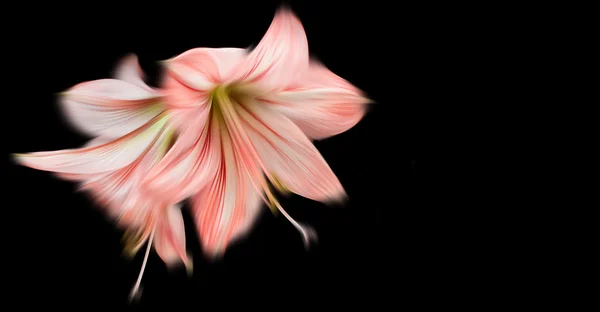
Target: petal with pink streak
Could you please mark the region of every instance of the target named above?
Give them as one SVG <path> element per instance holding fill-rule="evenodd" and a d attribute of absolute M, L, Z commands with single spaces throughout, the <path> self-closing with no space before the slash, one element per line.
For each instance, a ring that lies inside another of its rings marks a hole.
<path fill-rule="evenodd" d="M 134 54 L 129 54 L 121 59 L 116 67 L 113 77 L 119 80 L 125 81 L 147 90 L 151 92 L 155 91 L 144 82 L 144 74 L 138 62 L 138 57 Z"/>
<path fill-rule="evenodd" d="M 302 25 L 299 19 L 288 9 L 284 8 L 278 10 L 269 28 L 264 36 L 257 46 L 251 51 L 234 75 L 234 79 L 253 86 L 258 92 L 265 93 L 276 90 L 280 90 L 296 78 L 299 73 L 303 73 L 308 67 L 309 63 L 309 56 L 307 39 Z"/>
<path fill-rule="evenodd" d="M 188 87 L 180 81 L 171 73 L 167 73 L 164 78 L 163 85 L 163 94 L 169 107 L 170 123 L 176 128 L 178 133 L 185 142 L 185 146 L 192 144 L 196 141 L 206 125 L 210 113 L 211 103 L 211 95 Z"/>
<path fill-rule="evenodd" d="M 166 120 L 162 115 L 156 117 L 138 129 L 120 138 L 110 142 L 96 146 L 77 149 L 71 149 L 47 152 L 37 152 L 25 154 L 15 154 L 15 160 L 21 164 L 35 169 L 66 174 L 78 174 L 83 175 L 104 173 L 122 168 L 137 160 L 155 140 L 165 127 Z"/>
<path fill-rule="evenodd" d="M 163 88 L 163 94 L 166 100 L 168 107 L 172 109 L 203 108 L 210 107 L 210 94 L 209 90 L 204 91 L 200 91 L 190 87 L 180 80 L 175 74 L 169 72 L 163 77 L 164 81 L 162 82 Z"/>
<path fill-rule="evenodd" d="M 246 54 L 245 49 L 233 48 L 223 48 L 219 49 L 203 48 L 198 48 L 187 51 L 176 57 L 166 62 L 168 72 L 165 76 L 162 84 L 164 89 L 164 93 L 171 108 L 179 108 L 202 107 L 208 106 L 212 90 L 217 84 L 222 83 L 224 78 L 229 76 L 231 71 L 241 62 Z"/>
<path fill-rule="evenodd" d="M 165 145 L 168 141 L 169 133 L 166 131 L 162 131 L 138 158 L 127 166 L 103 175 L 98 175 L 95 177 L 85 179 L 80 189 L 90 192 L 96 201 L 97 201 L 103 206 L 108 208 L 112 216 L 116 217 L 120 217 L 124 219 L 122 223 L 127 225 L 142 226 L 146 220 L 147 210 L 152 210 L 156 205 L 162 203 L 161 198 L 150 198 L 143 193 L 140 187 L 143 179 L 147 173 L 161 158 L 164 154 Z"/>
<path fill-rule="evenodd" d="M 230 239 L 229 244 L 243 240 L 249 233 L 252 229 L 254 225 L 257 221 L 259 217 L 263 207 L 263 199 L 259 193 L 257 192 L 255 187 L 250 184 L 252 183 L 247 183 L 246 200 L 245 206 L 244 215 L 241 222 L 238 227 L 235 228 Z"/>
<path fill-rule="evenodd" d="M 159 212 L 163 215 L 159 215 L 157 219 L 156 232 L 154 240 L 155 244 L 154 245 L 156 251 L 162 260 L 169 266 L 173 266 L 179 263 L 183 263 L 186 267 L 191 268 L 191 262 L 186 251 L 186 241 L 184 223 L 181 211 L 179 205 L 173 205 Z"/>
<path fill-rule="evenodd" d="M 322 139 L 336 135 L 348 130 L 357 124 L 363 117 L 366 111 L 366 105 L 371 102 L 360 91 L 347 81 L 335 74 L 325 67 L 319 64 L 313 64 L 304 76 L 283 91 L 263 96 L 262 102 L 286 116 L 296 124 L 310 139 Z"/>
<path fill-rule="evenodd" d="M 104 174 L 75 174 L 61 173 L 59 172 L 54 174 L 56 176 L 62 179 L 70 181 L 79 182 L 86 180 L 91 180 L 99 177 Z M 97 137 L 92 139 L 82 146 L 82 148 L 86 148 L 95 147 L 101 145 L 106 144 L 114 140 L 114 139 L 106 137 Z"/>
<path fill-rule="evenodd" d="M 209 91 L 217 83 L 219 83 L 228 78 L 233 70 L 243 61 L 247 53 L 246 49 L 236 48 L 196 48 L 187 51 L 166 62 L 169 70 L 172 73 L 181 81 L 189 87 L 201 91 Z"/>
<path fill-rule="evenodd" d="M 101 145 L 108 143 L 114 139 L 107 137 L 99 136 L 101 137 L 97 137 L 90 140 L 83 146 L 84 148 L 89 147 L 93 147 Z"/>
<path fill-rule="evenodd" d="M 183 131 L 173 146 L 157 166 L 147 173 L 143 185 L 147 193 L 160 193 L 163 200 L 167 200 L 170 203 L 176 203 L 186 198 L 199 191 L 213 179 L 219 167 L 222 156 L 221 151 L 221 147 L 220 130 L 215 122 L 204 123 L 204 127 L 192 145 L 188 136 L 194 135 Z"/>
<path fill-rule="evenodd" d="M 234 153 L 231 139 L 226 133 L 222 138 L 222 157 L 217 174 L 208 186 L 201 192 L 192 198 L 193 212 L 203 249 L 205 254 L 214 258 L 222 256 L 233 239 L 239 240 L 249 229 L 256 219 L 261 201 L 243 165 Z"/>
<path fill-rule="evenodd" d="M 109 136 L 115 138 L 126 134 L 143 125 L 163 111 L 162 100 L 157 94 L 129 82 L 113 79 L 102 79 L 82 83 L 75 86 L 62 95 L 60 101 L 68 122 L 83 133 L 93 136 Z"/>
<path fill-rule="evenodd" d="M 259 156 L 267 171 L 271 173 L 285 188 L 301 196 L 318 201 L 325 202 L 340 200 L 345 196 L 345 192 L 341 184 L 324 159 L 309 139 L 294 123 L 284 116 L 267 108 L 257 102 L 246 102 L 244 105 L 237 106 L 238 113 L 244 121 L 248 133 Z"/>

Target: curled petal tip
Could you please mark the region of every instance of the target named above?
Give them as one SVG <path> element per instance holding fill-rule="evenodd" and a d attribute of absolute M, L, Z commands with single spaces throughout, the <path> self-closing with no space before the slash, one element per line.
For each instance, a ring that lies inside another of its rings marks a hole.
<path fill-rule="evenodd" d="M 186 269 L 186 270 L 188 277 L 192 277 L 193 275 L 193 264 L 190 258 L 185 265 Z"/>
<path fill-rule="evenodd" d="M 210 262 L 216 262 L 223 258 L 224 254 L 224 250 L 222 250 L 218 249 L 220 250 L 216 250 L 209 252 L 205 252 L 204 255 L 206 260 Z"/>
<path fill-rule="evenodd" d="M 170 59 L 162 60 L 157 61 L 157 63 L 162 64 L 160 65 L 165 65 L 171 62 L 171 60 L 172 62 L 174 58 L 168 58 Z"/>
<path fill-rule="evenodd" d="M 292 10 L 289 4 L 285 3 L 282 3 L 277 10 L 278 13 L 284 13 L 291 12 Z"/>
<path fill-rule="evenodd" d="M 321 201 L 324 204 L 330 207 L 342 207 L 346 205 L 349 201 L 348 195 L 345 193 L 336 196 L 330 197 Z"/>
<path fill-rule="evenodd" d="M 18 164 L 22 164 L 23 162 L 23 158 L 27 157 L 27 155 L 25 154 L 17 153 L 13 153 L 11 154 L 10 155 L 11 159 Z"/>
<path fill-rule="evenodd" d="M 361 100 L 365 103 L 368 104 L 375 104 L 376 102 L 376 101 L 370 98 L 365 96 L 361 96 Z"/>
<path fill-rule="evenodd" d="M 347 193 L 344 189 L 341 189 L 334 193 L 331 193 L 328 198 L 324 201 L 324 203 L 331 204 L 342 204 L 346 203 L 349 199 L 349 197 Z"/>
<path fill-rule="evenodd" d="M 349 200 L 349 196 L 348 196 L 347 192 L 343 191 L 343 193 L 342 193 L 337 197 L 337 201 L 340 202 L 345 202 Z"/>
<path fill-rule="evenodd" d="M 132 260 L 134 257 L 136 253 L 131 250 L 123 250 L 122 255 L 124 257 L 129 260 Z"/>
<path fill-rule="evenodd" d="M 188 277 L 192 277 L 193 275 L 193 264 L 191 256 L 190 257 L 189 253 L 186 259 L 178 259 L 177 261 L 173 261 L 165 262 L 166 265 L 168 270 L 177 270 L 181 269 L 182 264 L 183 265 L 185 269 L 188 276 Z"/>

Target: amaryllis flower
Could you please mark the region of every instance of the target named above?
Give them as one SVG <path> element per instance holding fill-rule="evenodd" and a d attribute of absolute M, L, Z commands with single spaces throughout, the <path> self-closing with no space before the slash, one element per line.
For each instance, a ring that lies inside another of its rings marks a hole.
<path fill-rule="evenodd" d="M 160 91 L 145 85 L 135 56 L 128 56 L 118 67 L 115 79 L 103 79 L 79 84 L 63 94 L 61 104 L 70 123 L 84 133 L 94 137 L 86 146 L 76 149 L 15 155 L 18 162 L 32 168 L 54 172 L 61 178 L 79 182 L 97 201 L 130 235 L 129 251 L 135 254 L 144 243 L 148 243 L 141 271 L 132 294 L 136 294 L 152 245 L 167 265 L 182 263 L 191 269 L 191 261 L 186 251 L 184 226 L 180 209 L 181 202 L 190 198 L 194 218 L 205 254 L 214 257 L 222 255 L 231 242 L 247 234 L 261 211 L 262 202 L 266 202 L 272 210 L 281 212 L 302 234 L 306 245 L 317 236 L 312 229 L 300 224 L 289 216 L 275 197 L 275 191 L 295 193 L 310 199 L 326 203 L 342 199 L 346 196 L 342 185 L 311 141 L 326 138 L 349 130 L 363 117 L 368 101 L 358 89 L 320 64 L 310 60 L 306 36 L 299 20 L 288 9 L 280 9 L 260 43 L 252 50 L 233 48 L 203 48 L 193 49 L 165 62 L 166 70 Z"/>
<path fill-rule="evenodd" d="M 152 169 L 143 183 L 149 194 L 157 194 L 171 205 L 191 196 L 193 213 L 204 252 L 212 256 L 221 256 L 231 242 L 247 233 L 259 213 L 262 200 L 273 209 L 278 210 L 300 230 L 307 245 L 314 234 L 312 230 L 294 221 L 283 209 L 275 197 L 271 185 L 279 191 L 290 192 L 321 202 L 330 202 L 343 199 L 346 193 L 339 181 L 311 141 L 336 135 L 352 127 L 363 117 L 368 101 L 359 90 L 320 64 L 310 60 L 305 32 L 299 20 L 288 9 L 280 9 L 260 43 L 251 51 L 234 48 L 201 48 L 193 49 L 165 62 L 167 70 L 162 88 L 175 125 L 180 125 L 177 141 L 159 164 Z"/>
<path fill-rule="evenodd" d="M 88 191 L 99 204 L 125 228 L 128 235 L 128 245 L 126 249 L 132 256 L 148 240 L 148 249 L 133 293 L 137 292 L 152 242 L 156 251 L 165 263 L 171 265 L 183 262 L 190 269 L 191 262 L 185 250 L 185 236 L 181 212 L 178 205 L 161 201 L 155 197 L 149 198 L 140 188 L 143 177 L 165 154 L 172 143 L 174 131 L 169 125 L 163 98 L 160 93 L 145 84 L 135 55 L 129 55 L 118 65 L 115 79 L 103 79 L 81 83 L 62 94 L 60 102 L 68 121 L 82 132 L 95 137 L 83 148 L 15 155 L 18 162 L 32 168 L 54 172 L 61 178 L 80 182 L 82 190 Z"/>

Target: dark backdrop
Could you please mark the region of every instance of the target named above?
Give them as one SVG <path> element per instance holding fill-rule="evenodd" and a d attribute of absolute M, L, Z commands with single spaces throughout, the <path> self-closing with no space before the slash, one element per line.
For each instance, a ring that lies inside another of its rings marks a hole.
<path fill-rule="evenodd" d="M 440 95 L 434 86 L 444 70 L 436 66 L 447 60 L 441 51 L 450 41 L 444 32 L 441 8 L 397 6 L 390 2 L 286 1 L 301 20 L 307 33 L 311 54 L 336 73 L 366 92 L 376 103 L 362 122 L 346 133 L 315 143 L 343 184 L 349 196 L 349 202 L 344 207 L 330 207 L 295 196 L 282 199 L 282 203 L 297 220 L 311 225 L 317 230 L 320 240 L 309 252 L 305 252 L 299 234 L 284 218 L 275 216 L 266 209 L 248 238 L 230 248 L 222 261 L 208 264 L 204 259 L 189 217 L 185 214 L 189 248 L 194 256 L 194 277 L 189 279 L 183 271 L 168 272 L 158 257 L 151 253 L 144 277 L 140 304 L 170 303 L 219 304 L 235 306 L 237 296 L 251 293 L 266 301 L 285 293 L 294 302 L 350 302 L 361 299 L 376 303 L 385 297 L 397 298 L 402 293 L 420 293 L 433 277 L 431 251 L 423 247 L 432 241 L 434 226 L 426 220 L 432 212 L 421 212 L 419 202 L 424 196 L 416 184 L 415 165 L 421 173 L 418 151 L 424 135 L 423 117 L 425 112 Z M 194 47 L 247 47 L 259 42 L 270 23 L 280 1 L 214 1 L 210 4 L 197 0 L 193 5 L 178 3 L 145 4 L 136 8 L 95 2 L 69 7 L 38 7 L 35 14 L 26 8 L 13 12 L 18 17 L 7 45 L 11 100 L 2 104 L 9 110 L 4 117 L 9 123 L 6 153 L 54 150 L 81 146 L 86 140 L 64 123 L 55 101 L 55 94 L 80 82 L 109 77 L 116 61 L 128 53 L 136 53 L 151 85 L 155 85 L 161 69 L 155 61 L 167 59 Z M 10 293 L 22 303 L 57 307 L 67 303 L 125 303 L 141 266 L 143 251 L 132 262 L 122 257 L 121 234 L 84 193 L 75 193 L 76 185 L 54 178 L 48 173 L 9 164 L 5 188 L 9 199 L 4 209 L 11 212 L 4 220 L 9 246 L 4 252 L 10 263 Z M 409 153 L 413 161 L 413 176 L 409 181 L 405 165 Z"/>

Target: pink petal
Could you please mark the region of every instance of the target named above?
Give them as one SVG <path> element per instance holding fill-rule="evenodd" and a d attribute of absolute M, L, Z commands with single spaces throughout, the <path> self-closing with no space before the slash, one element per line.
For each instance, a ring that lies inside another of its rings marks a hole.
<path fill-rule="evenodd" d="M 178 78 L 174 74 L 169 72 L 164 76 L 163 87 L 163 91 L 168 107 L 172 109 L 193 108 L 204 108 L 210 106 L 210 91 L 200 91 L 190 87 L 185 84 Z"/>
<path fill-rule="evenodd" d="M 212 49 L 210 48 L 198 48 L 187 51 L 176 57 L 170 60 L 166 61 L 168 71 L 163 82 L 163 87 L 169 106 L 173 108 L 201 107 L 209 104 L 210 93 L 215 86 L 223 81 L 230 73 L 243 59 L 246 53 L 245 49 L 231 48 Z"/>
<path fill-rule="evenodd" d="M 158 254 L 165 263 L 170 266 L 183 262 L 188 268 L 191 264 L 191 262 L 186 251 L 186 243 L 184 223 L 179 205 L 173 205 L 164 210 L 162 210 L 157 218 L 157 225 L 154 241 L 155 242 L 154 246 Z"/>
<path fill-rule="evenodd" d="M 298 74 L 303 72 L 308 68 L 309 60 L 308 45 L 306 36 L 302 25 L 298 18 L 288 9 L 283 8 L 278 11 L 265 35 L 256 47 L 247 57 L 236 71 L 235 80 L 239 80 L 252 85 L 256 88 L 265 93 L 283 88 L 290 82 L 296 78 Z"/>
<path fill-rule="evenodd" d="M 193 204 L 193 210 L 200 238 L 205 254 L 215 257 L 222 256 L 230 242 L 234 239 L 240 239 L 249 229 L 257 217 L 260 204 L 260 198 L 257 194 L 251 180 L 236 154 L 234 154 L 231 138 L 227 135 L 222 136 L 222 159 L 220 163 L 218 172 L 209 185 L 200 193 L 192 198 Z"/>
<path fill-rule="evenodd" d="M 83 147 L 93 147 L 108 143 L 114 139 L 108 137 L 104 137 L 100 136 L 102 137 L 97 137 L 92 139 L 86 143 Z"/>
<path fill-rule="evenodd" d="M 186 86 L 197 91 L 208 92 L 220 81 L 218 68 L 213 59 L 209 55 L 204 54 L 193 58 L 176 58 L 170 61 L 167 61 L 168 70 L 178 80 Z"/>
<path fill-rule="evenodd" d="M 220 128 L 223 134 L 228 136 L 232 140 L 233 151 L 238 158 L 240 163 L 249 175 L 256 190 L 263 190 L 268 186 L 261 168 L 265 166 L 260 162 L 260 158 L 255 149 L 244 125 L 242 120 L 236 111 L 236 107 L 242 105 L 239 101 L 245 101 L 245 98 L 235 99 L 230 98 L 226 91 L 221 89 L 215 92 L 215 97 L 218 107 L 218 117 L 216 119 L 220 124 Z"/>
<path fill-rule="evenodd" d="M 162 112 L 161 99 L 157 94 L 129 82 L 113 79 L 102 79 L 79 84 L 67 91 L 61 98 L 61 104 L 67 119 L 73 126 L 84 133 L 94 136 L 109 136 L 115 138 L 126 134 L 143 125 Z"/>
<path fill-rule="evenodd" d="M 172 75 L 167 73 L 164 78 L 163 87 L 163 92 L 169 109 L 170 123 L 180 132 L 190 133 L 192 138 L 195 140 L 204 128 L 210 113 L 211 103 L 210 98 L 210 94 L 191 89 L 183 84 Z"/>
<path fill-rule="evenodd" d="M 147 214 L 163 202 L 160 197 L 155 196 L 151 198 L 142 192 L 141 185 L 142 181 L 150 169 L 159 162 L 164 153 L 165 145 L 169 135 L 167 131 L 162 131 L 137 159 L 128 165 L 124 167 L 106 174 L 86 179 L 80 189 L 88 191 L 92 194 L 95 200 L 99 202 L 102 206 L 107 207 L 113 216 L 118 217 L 125 218 L 122 223 L 126 225 L 141 226 L 145 224 L 147 218 Z"/>
<path fill-rule="evenodd" d="M 217 83 L 219 83 L 230 76 L 231 72 L 242 62 L 246 53 L 246 49 L 234 48 L 196 48 L 187 51 L 172 59 L 166 62 L 169 70 L 179 80 L 187 86 L 200 91 L 209 91 Z"/>
<path fill-rule="evenodd" d="M 264 96 L 262 100 L 271 107 L 289 118 L 311 139 L 321 139 L 336 135 L 346 131 L 356 125 L 362 118 L 366 111 L 366 104 L 370 101 L 363 96 L 362 92 L 353 86 L 349 82 L 338 76 L 320 64 L 313 64 L 304 76 L 285 90 Z"/>
<path fill-rule="evenodd" d="M 76 174 L 62 173 L 59 172 L 54 175 L 65 180 L 79 182 L 96 178 L 101 174 Z M 106 137 L 98 137 L 89 141 L 81 147 L 84 148 L 95 147 L 101 145 L 106 144 L 114 140 Z"/>
<path fill-rule="evenodd" d="M 78 174 L 82 175 L 104 173 L 122 168 L 130 164 L 143 155 L 149 145 L 153 143 L 158 135 L 162 132 L 165 126 L 166 120 L 163 116 L 157 116 L 142 127 L 122 137 L 111 142 L 91 147 L 47 152 L 38 152 L 26 154 L 16 154 L 15 159 L 21 164 L 35 169 L 70 174 Z"/>
<path fill-rule="evenodd" d="M 114 75 L 115 78 L 135 85 L 139 87 L 147 90 L 151 92 L 155 91 L 145 83 L 143 79 L 144 77 L 144 73 L 139 65 L 137 56 L 134 54 L 129 54 L 121 59 L 118 64 L 115 70 Z"/>
<path fill-rule="evenodd" d="M 335 175 L 309 139 L 294 123 L 284 116 L 256 102 L 246 102 L 245 105 L 236 106 L 239 115 L 244 120 L 247 131 L 267 171 L 276 178 L 287 189 L 297 194 L 313 200 L 324 202 L 332 200 L 340 200 L 345 194 L 344 189 Z"/>
<path fill-rule="evenodd" d="M 247 187 L 246 200 L 244 215 L 240 224 L 236 227 L 231 236 L 229 243 L 230 244 L 243 239 L 247 236 L 254 225 L 257 221 L 261 211 L 263 211 L 262 206 L 263 199 L 253 186 L 249 183 Z"/>
<path fill-rule="evenodd" d="M 184 199 L 197 192 L 210 182 L 218 170 L 221 159 L 220 132 L 217 124 L 213 122 L 205 123 L 199 135 L 185 131 L 181 133 L 178 139 L 159 164 L 148 173 L 143 183 L 145 188 L 148 193 L 159 193 L 162 199 L 170 203 L 175 203 Z M 190 144 L 191 141 L 190 137 L 196 138 L 194 143 Z"/>
<path fill-rule="evenodd" d="M 161 208 L 161 207 L 147 198 L 141 196 L 137 197 L 139 193 L 134 196 L 125 197 L 127 201 L 122 205 L 118 205 L 117 200 L 109 201 L 103 201 L 100 196 L 95 198 L 110 217 L 116 219 L 118 225 L 122 228 L 126 229 L 143 230 L 149 233 L 149 229 L 151 229 L 155 222 L 154 213 Z M 94 196 L 96 191 L 90 190 Z"/>

